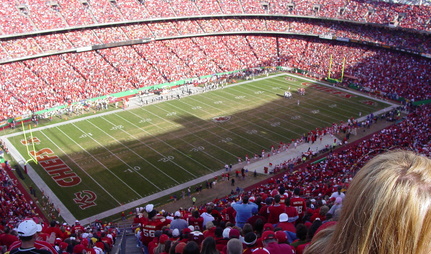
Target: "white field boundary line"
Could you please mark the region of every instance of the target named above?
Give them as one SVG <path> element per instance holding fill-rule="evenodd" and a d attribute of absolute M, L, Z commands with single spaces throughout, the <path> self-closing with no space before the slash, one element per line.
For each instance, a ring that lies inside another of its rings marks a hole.
<path fill-rule="evenodd" d="M 335 86 L 332 86 L 323 82 L 315 80 L 314 80 L 300 76 L 293 75 L 293 74 L 286 73 L 283 75 L 285 75 L 293 77 L 300 79 L 307 80 L 305 81 L 317 83 L 321 85 L 339 90 L 345 92 L 357 95 L 358 96 L 364 97 L 381 102 L 382 103 L 388 104 L 392 106 L 399 106 L 398 104 L 381 99 L 372 97 L 373 96 L 366 95 L 355 91 L 343 89 Z M 383 112 L 385 111 L 381 110 L 379 110 Z M 376 113 L 378 112 L 373 112 Z"/>
<path fill-rule="evenodd" d="M 85 170 L 77 163 L 66 153 L 65 154 L 64 150 L 48 137 L 44 132 L 45 131 L 40 131 L 40 133 L 41 133 L 53 144 L 66 156 L 83 172 L 91 179 L 103 190 L 116 202 L 119 204 L 121 204 L 112 194 L 101 185 L 100 185 L 98 181 L 97 181 Z M 66 212 L 70 213 L 70 211 L 64 207 L 63 203 L 62 202 L 59 204 L 56 203 L 56 205 L 62 206 L 61 211 L 68 211 Z M 42 186 L 37 186 L 40 188 L 42 188 Z M 70 218 L 74 220 L 76 218 Z M 64 214 L 64 212 L 61 213 Z"/>
<path fill-rule="evenodd" d="M 33 132 L 37 131 L 56 127 L 68 124 L 82 121 L 107 115 L 114 114 L 125 111 L 124 109 L 118 109 L 107 112 L 97 113 L 96 114 L 83 117 L 75 119 L 67 120 L 63 122 L 57 123 L 51 125 L 34 128 L 32 130 Z M 286 75 L 287 74 L 281 73 L 280 74 L 272 75 L 273 76 L 264 77 L 252 80 L 245 81 L 226 86 L 224 87 L 230 87 L 252 82 L 259 80 L 269 79 L 274 77 Z M 7 138 L 15 136 L 22 135 L 22 131 L 13 133 L 9 134 L 3 135 L 0 137 L 4 138 Z M 153 104 L 149 104 L 147 105 L 152 105 L 158 103 L 164 102 L 167 100 L 162 100 L 155 102 Z M 129 107 L 125 109 L 128 110 L 134 109 L 139 106 L 133 107 Z M 200 94 L 201 93 L 196 93 L 186 97 L 191 97 L 191 96 Z M 138 97 L 134 97 L 135 100 L 139 99 Z"/>
<path fill-rule="evenodd" d="M 329 111 L 328 109 L 319 107 L 319 108 L 312 109 L 312 108 L 303 106 L 304 104 L 308 105 L 312 105 L 311 104 L 307 102 L 310 101 L 314 98 L 307 97 L 305 96 L 301 96 L 301 108 L 304 109 L 308 110 L 308 113 L 304 113 L 294 110 L 294 109 L 299 106 L 292 104 L 291 112 L 293 112 L 301 116 L 301 120 L 307 118 L 315 120 L 316 122 L 320 122 L 324 124 L 329 127 L 331 125 L 335 122 L 336 122 L 340 121 L 338 119 L 334 119 L 334 115 L 338 115 L 339 117 L 343 116 L 340 114 L 331 112 L 331 114 L 324 113 L 326 112 L 324 111 Z M 312 112 L 313 110 L 317 110 L 321 111 L 317 114 L 333 119 L 334 121 L 330 122 L 326 121 L 321 118 L 314 117 Z M 299 128 L 304 129 L 304 131 L 308 132 L 311 130 L 302 127 L 296 124 L 280 118 L 276 118 L 288 124 L 289 125 L 294 125 L 298 127 Z M 292 101 L 298 100 L 297 95 L 294 97 L 292 97 Z M 267 93 L 263 93 L 262 95 L 267 96 L 272 96 Z M 290 116 L 289 112 L 285 112 L 285 115 Z M 302 120 L 300 121 L 309 123 L 308 121 Z M 254 86 L 254 87 L 259 88 L 258 86 Z M 348 112 L 352 115 L 354 114 L 352 113 Z M 298 133 L 297 133 L 297 135 L 302 135 Z"/>
<path fill-rule="evenodd" d="M 200 137 L 193 133 L 187 130 L 187 133 L 194 136 L 194 137 L 198 138 L 204 142 L 212 146 L 214 146 L 221 150 L 222 149 L 218 147 L 213 144 L 212 144 L 201 137 Z M 170 124 L 172 122 L 167 120 L 167 118 L 163 118 L 149 111 L 145 111 L 147 112 L 155 117 L 160 119 L 160 120 Z M 209 157 L 213 158 L 213 159 L 223 163 L 222 161 L 208 153 L 203 150 L 198 151 L 204 154 Z M 156 127 L 161 130 L 166 130 L 166 128 L 163 128 L 158 125 L 153 123 L 154 122 L 149 122 L 152 126 Z M 188 145 L 193 148 L 197 148 L 194 145 L 181 138 L 180 140 Z M 139 115 L 136 114 L 131 111 L 128 111 L 128 113 L 130 113 L 134 115 L 139 118 L 140 118 Z M 143 109 L 144 111 L 144 108 L 140 108 Z"/>
<path fill-rule="evenodd" d="M 54 204 L 56 208 L 60 208 L 60 213 L 63 218 L 68 222 L 68 224 L 72 225 L 76 219 L 70 212 L 62 202 L 56 195 L 45 183 L 41 177 L 35 171 L 29 163 L 27 166 L 27 173 L 28 177 L 32 179 L 32 180 L 44 194 L 44 195 L 48 197 L 50 201 Z M 26 161 L 20 152 L 10 143 L 9 139 L 3 140 L 9 149 L 10 154 L 22 168 L 26 165 Z"/>
<path fill-rule="evenodd" d="M 251 140 L 229 130 L 220 125 L 218 127 L 235 136 L 239 137 L 239 138 L 247 141 L 247 142 L 255 144 L 257 146 L 264 148 L 263 146 Z M 192 112 L 177 108 L 177 110 L 182 111 L 186 113 L 194 116 L 198 118 L 201 118 L 197 115 L 192 113 Z M 187 103 L 183 101 L 181 101 L 181 103 L 191 107 L 192 108 L 196 106 Z M 203 103 L 201 101 L 191 98 L 199 103 Z M 207 112 L 202 109 L 200 109 L 208 114 L 210 114 Z M 236 125 L 237 126 L 240 128 L 245 129 L 241 127 L 242 126 Z M 211 133 L 215 136 L 215 135 L 213 132 L 209 131 Z M 248 150 L 249 154 L 253 152 Z M 218 110 L 220 109 L 215 108 Z M 236 155 L 235 157 L 237 157 Z"/>
<path fill-rule="evenodd" d="M 326 124 L 330 125 L 334 122 L 330 122 L 324 121 L 320 118 L 316 118 L 311 115 L 313 114 L 307 114 L 307 117 Z M 310 98 L 306 97 L 301 96 L 300 98 L 305 98 L 305 100 L 301 100 L 301 105 L 307 104 L 305 105 L 310 105 L 310 103 L 308 103 L 309 99 Z M 331 115 L 337 115 L 342 116 L 339 114 L 333 114 L 329 115 L 323 112 L 320 114 L 324 114 L 329 117 L 332 118 Z M 369 107 L 366 105 L 361 104 L 361 106 L 368 108 L 371 110 L 374 110 L 371 106 Z M 318 110 L 329 111 L 328 109 L 322 108 L 318 108 Z M 278 84 L 269 79 L 267 82 L 275 84 Z M 255 87 L 257 89 L 262 89 L 261 87 L 259 86 L 252 86 Z M 356 115 L 349 111 L 348 113 L 349 113 L 352 115 Z M 358 105 L 358 103 L 351 103 L 354 105 Z M 334 119 L 334 121 L 338 122 L 338 119 Z M 262 95 L 269 96 L 271 95 L 265 94 Z M 268 91 L 268 89 L 264 89 L 262 90 L 267 91 Z M 312 109 L 310 108 L 309 108 L 311 113 Z M 346 112 L 344 109 L 343 112 Z"/>
<path fill-rule="evenodd" d="M 306 98 L 306 100 L 302 100 L 301 102 L 305 104 L 309 104 L 308 101 L 310 101 L 310 97 L 306 95 L 307 96 L 301 96 L 297 94 L 296 95 L 296 96 L 291 99 L 296 100 L 297 98 L 295 97 L 300 96 L 299 98 Z M 350 104 L 353 105 L 360 105 L 362 106 L 370 109 L 370 111 L 375 109 L 371 106 L 369 106 L 365 104 L 360 104 L 355 102 L 351 102 L 350 100 Z M 340 109 L 341 111 L 346 113 L 347 114 L 356 115 L 356 113 L 352 112 L 350 109 L 355 107 L 349 107 L 349 109 L 345 109 Z M 277 83 L 271 80 L 264 81 L 267 82 L 271 84 L 277 84 Z M 258 86 L 252 86 L 255 87 L 257 89 L 260 87 Z M 298 80 L 297 82 L 302 82 Z M 324 109 L 322 110 L 326 110 L 328 109 Z M 337 95 L 332 95 L 335 96 Z M 330 114 L 333 115 L 335 114 Z M 341 114 L 336 114 L 339 115 Z M 292 94 L 294 94 L 293 92 Z M 313 99 L 312 97 L 311 99 Z"/>
<path fill-rule="evenodd" d="M 116 178 L 131 190 L 139 197 L 142 197 L 137 191 L 132 188 L 121 179 L 118 175 L 113 172 L 103 163 L 99 160 L 92 154 L 89 152 L 76 141 L 65 133 L 59 128 L 56 128 L 59 130 L 65 135 L 72 141 L 88 154 L 104 168 L 109 172 Z M 89 138 L 99 145 L 97 146 L 104 148 L 104 149 L 112 154 L 112 153 L 109 148 L 108 148 L 95 139 L 91 136 L 86 136 Z M 73 126 L 84 134 L 88 133 L 86 132 L 85 132 L 74 123 L 73 122 Z M 116 158 L 128 167 L 132 167 L 129 165 L 117 156 L 113 154 Z"/>
<path fill-rule="evenodd" d="M 159 172 L 165 175 L 165 176 L 178 184 L 179 184 L 179 182 L 163 171 L 161 170 L 155 165 L 148 161 L 143 157 L 132 149 L 125 145 L 119 140 L 107 133 L 91 122 L 88 122 L 100 130 L 120 144 L 128 150 L 146 163 L 150 165 Z M 140 140 L 140 139 L 122 128 L 121 131 L 132 138 L 134 140 L 139 141 L 140 144 L 144 145 L 150 149 L 163 157 L 165 157 L 160 153 Z M 155 186 L 152 182 L 140 173 L 137 171 L 135 171 L 137 174 L 141 176 L 141 177 Z M 103 120 L 107 122 L 113 126 L 117 126 L 116 125 L 104 117 L 102 117 Z M 124 121 L 136 127 L 138 127 L 137 126 L 126 120 Z M 162 189 L 157 186 L 156 187 L 160 190 Z M 118 117 L 122 118 L 123 120 L 125 119 L 120 116 Z"/>

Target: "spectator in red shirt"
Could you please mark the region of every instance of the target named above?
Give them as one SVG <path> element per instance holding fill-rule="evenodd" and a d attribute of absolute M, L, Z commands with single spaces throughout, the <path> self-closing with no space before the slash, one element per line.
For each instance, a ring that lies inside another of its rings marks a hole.
<path fill-rule="evenodd" d="M 274 204 L 268 207 L 268 215 L 269 213 L 268 219 L 268 223 L 275 224 L 279 222 L 279 215 L 285 212 L 285 206 L 284 204 L 280 204 L 280 195 L 276 194 L 274 198 Z"/>
<path fill-rule="evenodd" d="M 19 238 L 15 235 L 16 233 L 16 231 L 11 230 L 10 227 L 6 226 L 4 229 L 4 233 L 0 234 L 0 245 L 3 246 L 5 245 L 8 249 L 12 243 L 16 241 L 19 241 Z"/>
<path fill-rule="evenodd" d="M 295 188 L 293 193 L 293 197 L 290 200 L 292 207 L 296 208 L 296 209 L 298 213 L 299 219 L 302 219 L 305 213 L 306 209 L 306 203 L 305 199 L 300 197 L 300 190 L 299 188 Z"/>
<path fill-rule="evenodd" d="M 297 209 L 296 208 L 291 206 L 290 198 L 286 198 L 285 201 L 285 211 L 288 216 L 289 222 L 293 223 L 294 222 L 299 218 Z"/>

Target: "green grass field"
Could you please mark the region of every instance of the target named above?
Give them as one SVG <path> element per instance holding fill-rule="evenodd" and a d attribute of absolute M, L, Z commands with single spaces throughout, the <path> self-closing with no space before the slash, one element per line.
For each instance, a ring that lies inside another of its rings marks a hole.
<path fill-rule="evenodd" d="M 236 163 L 238 156 L 252 155 L 277 144 L 281 141 L 288 142 L 317 127 L 326 127 L 352 117 L 357 118 L 360 111 L 364 115 L 387 107 L 387 105 L 364 97 L 347 95 L 331 88 L 321 91 L 323 86 L 312 84 L 299 78 L 289 78 L 278 76 L 232 86 L 175 100 L 163 102 L 129 110 L 120 110 L 109 114 L 62 125 L 34 131 L 36 153 L 40 159 L 51 159 L 37 165 L 32 164 L 49 188 L 51 188 L 76 218 L 82 219 L 139 199 L 149 195 L 221 169 L 227 163 Z M 8 138 L 24 157 L 28 158 L 25 145 L 21 143 L 23 135 Z M 293 94 L 293 99 L 287 99 L 280 96 L 290 88 Z M 306 88 L 306 96 L 300 96 L 295 90 L 301 87 Z M 223 121 L 213 121 L 221 116 Z M 87 195 L 86 203 L 81 200 Z M 94 193 L 94 201 L 89 193 Z"/>

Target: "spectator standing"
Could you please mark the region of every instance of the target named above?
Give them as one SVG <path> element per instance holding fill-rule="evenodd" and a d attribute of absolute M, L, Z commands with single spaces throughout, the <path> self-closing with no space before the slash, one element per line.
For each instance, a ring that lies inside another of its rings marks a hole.
<path fill-rule="evenodd" d="M 178 229 L 180 232 L 184 229 L 188 227 L 188 225 L 187 221 L 181 218 L 181 213 L 180 211 L 176 211 L 174 215 L 174 218 L 170 225 L 170 227 L 173 231 L 173 229 Z"/>
<path fill-rule="evenodd" d="M 235 220 L 236 222 L 236 226 L 242 228 L 247 221 L 253 214 L 258 212 L 258 208 L 257 204 L 253 203 L 254 202 L 249 203 L 249 198 L 248 196 L 244 196 L 240 202 L 236 203 L 232 203 L 231 205 L 236 212 L 236 216 Z"/>
<path fill-rule="evenodd" d="M 280 194 L 279 196 L 278 194 L 274 196 L 274 204 L 268 207 L 268 215 L 269 213 L 268 219 L 268 223 L 275 224 L 279 222 L 279 215 L 285 212 L 285 208 L 284 204 L 280 204 L 280 199 L 281 201 Z"/>
<path fill-rule="evenodd" d="M 298 213 L 299 219 L 302 219 L 305 213 L 306 209 L 306 203 L 305 199 L 300 197 L 300 191 L 302 191 L 298 188 L 295 188 L 293 192 L 293 196 L 290 200 L 290 202 L 291 206 L 296 208 Z"/>
<path fill-rule="evenodd" d="M 192 216 L 188 219 L 188 224 L 193 227 L 194 231 L 203 231 L 203 224 L 204 218 L 201 217 L 198 210 L 195 210 L 192 212 Z"/>

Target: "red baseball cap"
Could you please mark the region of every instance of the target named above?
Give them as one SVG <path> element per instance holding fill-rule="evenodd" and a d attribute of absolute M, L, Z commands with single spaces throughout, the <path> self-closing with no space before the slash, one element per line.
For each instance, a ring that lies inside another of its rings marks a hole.
<path fill-rule="evenodd" d="M 263 232 L 262 236 L 262 240 L 263 240 L 276 239 L 276 237 L 274 231 L 267 231 Z"/>
<path fill-rule="evenodd" d="M 279 243 L 286 243 L 287 241 L 287 236 L 285 232 L 283 231 L 277 231 L 276 233 L 275 231 L 275 236 Z"/>
<path fill-rule="evenodd" d="M 266 230 L 273 231 L 274 230 L 274 226 L 270 223 L 265 223 L 264 226 L 264 231 L 268 231 Z"/>
<path fill-rule="evenodd" d="M 160 244 L 164 244 L 168 239 L 169 241 L 169 236 L 165 234 L 162 234 L 159 238 L 159 242 Z"/>

